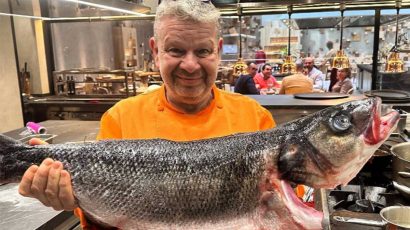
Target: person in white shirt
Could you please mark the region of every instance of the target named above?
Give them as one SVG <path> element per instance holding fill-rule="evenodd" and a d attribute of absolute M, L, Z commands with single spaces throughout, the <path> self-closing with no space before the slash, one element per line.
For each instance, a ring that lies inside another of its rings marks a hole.
<path fill-rule="evenodd" d="M 313 89 L 316 90 L 322 90 L 325 78 L 325 75 L 318 69 L 314 66 L 314 58 L 312 57 L 308 57 L 304 59 L 304 68 L 306 68 L 308 77 L 313 81 Z"/>

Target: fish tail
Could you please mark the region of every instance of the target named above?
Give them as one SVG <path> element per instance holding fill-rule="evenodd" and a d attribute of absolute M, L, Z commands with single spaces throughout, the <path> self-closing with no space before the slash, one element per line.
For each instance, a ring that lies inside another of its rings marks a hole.
<path fill-rule="evenodd" d="M 1 134 L 0 135 L 0 183 L 18 182 L 21 177 L 30 164 L 25 161 L 20 156 L 24 154 L 25 150 L 29 149 L 29 147 L 16 140 Z"/>

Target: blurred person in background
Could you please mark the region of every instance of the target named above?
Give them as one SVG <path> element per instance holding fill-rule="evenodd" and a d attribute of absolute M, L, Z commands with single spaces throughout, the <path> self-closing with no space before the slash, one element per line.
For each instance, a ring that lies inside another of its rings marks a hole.
<path fill-rule="evenodd" d="M 341 68 L 337 70 L 337 81 L 332 88 L 331 92 L 341 93 L 346 94 L 351 94 L 353 91 L 353 84 L 351 80 L 351 69 L 349 68 Z"/>
<path fill-rule="evenodd" d="M 271 89 L 275 88 L 279 89 L 281 86 L 277 81 L 275 77 L 272 76 L 272 66 L 269 64 L 264 64 L 262 68 L 262 72 L 261 73 L 257 73 L 253 79 L 256 87 L 260 92 L 262 94 L 263 91 L 271 90 Z"/>
<path fill-rule="evenodd" d="M 297 60 L 299 61 L 296 61 L 296 72 L 298 73 L 283 78 L 281 87 L 279 93 L 280 94 L 288 94 L 307 93 L 311 93 L 313 90 L 313 81 L 303 74 L 304 66 L 303 62 L 301 60 Z"/>
<path fill-rule="evenodd" d="M 264 64 L 266 61 L 266 54 L 264 50 L 263 50 L 261 46 L 259 46 L 255 53 L 255 64 L 260 65 L 260 64 Z"/>
<path fill-rule="evenodd" d="M 248 74 L 241 74 L 240 76 L 235 83 L 234 92 L 242 94 L 259 94 L 259 92 L 256 87 L 253 78 L 256 74 L 258 69 L 256 64 L 252 62 L 249 62 L 247 70 Z"/>
<path fill-rule="evenodd" d="M 313 88 L 316 90 L 322 90 L 325 78 L 325 75 L 318 69 L 314 66 L 314 58 L 312 57 L 308 57 L 304 59 L 304 66 L 307 70 L 307 74 L 309 78 L 313 81 Z"/>

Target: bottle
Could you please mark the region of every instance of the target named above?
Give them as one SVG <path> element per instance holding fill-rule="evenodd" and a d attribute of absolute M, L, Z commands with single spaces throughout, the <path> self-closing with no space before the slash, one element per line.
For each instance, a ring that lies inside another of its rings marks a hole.
<path fill-rule="evenodd" d="M 68 90 L 67 94 L 70 95 L 74 95 L 75 93 L 75 84 L 73 80 L 73 76 L 68 76 L 67 79 Z"/>
<path fill-rule="evenodd" d="M 24 92 L 26 95 L 30 95 L 31 93 L 30 79 L 30 75 L 26 72 L 24 76 Z"/>
<path fill-rule="evenodd" d="M 66 82 L 67 86 L 67 95 L 71 95 L 71 83 L 70 76 L 67 76 Z"/>
<path fill-rule="evenodd" d="M 63 80 L 61 76 L 59 76 L 57 83 L 57 94 L 60 95 L 64 93 L 64 85 Z"/>
<path fill-rule="evenodd" d="M 71 76 L 72 90 L 72 95 L 75 95 L 76 93 L 75 84 L 75 80 L 77 80 L 73 77 L 75 76 Z"/>

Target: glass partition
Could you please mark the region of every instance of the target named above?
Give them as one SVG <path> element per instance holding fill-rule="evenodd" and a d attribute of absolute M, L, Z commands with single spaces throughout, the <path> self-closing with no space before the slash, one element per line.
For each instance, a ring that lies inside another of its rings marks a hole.
<path fill-rule="evenodd" d="M 409 72 L 410 64 L 409 56 L 410 50 L 410 9 L 400 9 L 398 20 L 397 43 L 397 48 L 399 51 L 399 57 L 404 63 L 404 73 L 386 73 L 385 68 L 386 62 L 391 50 L 395 46 L 396 30 L 396 18 L 397 10 L 381 10 L 381 21 L 379 41 L 378 64 L 378 73 L 376 79 L 376 89 L 389 89 L 410 91 L 410 81 L 408 80 L 410 76 Z"/>

